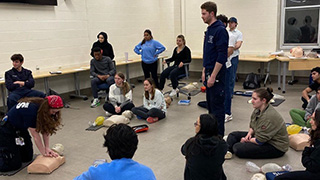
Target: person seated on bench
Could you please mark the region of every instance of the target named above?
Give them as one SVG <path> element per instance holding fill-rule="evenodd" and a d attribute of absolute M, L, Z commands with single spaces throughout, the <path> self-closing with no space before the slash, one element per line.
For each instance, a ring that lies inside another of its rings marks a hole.
<path fill-rule="evenodd" d="M 120 115 L 126 110 L 130 110 L 135 106 L 132 102 L 132 91 L 130 87 L 129 83 L 125 82 L 125 77 L 123 73 L 119 72 L 115 74 L 114 80 L 115 78 L 115 84 L 110 85 L 109 94 L 109 101 L 104 104 L 103 108 L 106 112 L 107 115 L 116 114 Z"/>
<path fill-rule="evenodd" d="M 9 93 L 7 101 L 8 111 L 15 105 L 16 105 L 18 100 L 24 97 L 40 97 L 44 98 L 45 94 L 42 92 L 34 90 L 31 89 L 35 86 L 35 82 L 32 75 L 32 71 L 29 70 L 22 67 L 24 61 L 24 57 L 20 54 L 13 54 L 11 57 L 13 67 L 12 69 L 5 72 L 5 81 L 6 89 L 7 87 Z"/>
<path fill-rule="evenodd" d="M 227 145 L 225 141 L 218 134 L 218 123 L 216 119 L 213 115 L 207 114 L 202 114 L 197 120 L 194 124 L 195 128 L 196 135 L 192 138 L 188 139 L 181 149 L 182 154 L 185 156 L 186 160 L 184 175 L 184 180 L 198 179 L 196 180 L 205 179 L 214 179 L 225 180 L 226 178 L 223 169 L 224 157 L 227 151 Z"/>
<path fill-rule="evenodd" d="M 114 53 L 112 45 L 108 42 L 108 38 L 107 33 L 103 32 L 100 32 L 97 36 L 98 40 L 95 42 L 94 42 L 92 46 L 90 55 L 93 57 L 94 57 L 93 53 L 93 49 L 96 47 L 100 47 L 102 51 L 102 55 L 104 56 L 108 56 L 112 61 L 114 58 Z"/>
<path fill-rule="evenodd" d="M 143 105 L 139 107 L 136 107 L 132 108 L 132 112 L 139 118 L 146 119 L 148 123 L 153 123 L 166 117 L 166 105 L 164 97 L 160 90 L 159 90 L 155 88 L 155 84 L 152 78 L 147 78 L 144 82 L 144 89 L 145 91 L 143 95 Z"/>
<path fill-rule="evenodd" d="M 11 108 L 5 117 L 0 122 L 0 158 L 0 171 L 11 171 L 19 169 L 23 162 L 28 162 L 32 160 L 33 156 L 33 147 L 31 139 L 30 132 L 39 151 L 43 156 L 50 157 L 58 157 L 58 154 L 51 150 L 49 146 L 49 139 L 50 135 L 55 134 L 61 124 L 61 110 L 63 107 L 63 100 L 58 96 L 52 95 L 44 98 L 34 97 L 27 97 L 19 100 L 18 104 Z"/>
<path fill-rule="evenodd" d="M 295 109 L 290 110 L 290 112 L 289 113 L 292 119 L 293 124 L 296 124 L 303 127 L 307 127 L 309 128 L 311 127 L 310 122 L 311 119 L 310 118 L 313 113 L 319 106 L 320 109 L 320 87 L 318 87 L 316 94 L 311 97 L 305 110 Z"/>
<path fill-rule="evenodd" d="M 133 129 L 129 126 L 125 124 L 115 124 L 109 127 L 104 138 L 105 140 L 103 146 L 108 148 L 108 153 L 112 161 L 95 166 L 91 166 L 88 171 L 85 172 L 79 176 L 74 178 L 74 180 L 106 180 L 104 179 L 125 180 L 129 179 L 132 180 L 156 180 L 155 176 L 152 170 L 148 167 L 133 160 L 132 159 L 137 149 L 138 141 L 137 135 Z"/>
<path fill-rule="evenodd" d="M 90 76 L 92 76 L 91 83 L 91 88 L 93 96 L 93 101 L 90 108 L 94 108 L 100 105 L 100 101 L 98 98 L 98 85 L 105 83 L 107 83 L 110 87 L 110 85 L 114 84 L 114 76 L 116 72 L 115 69 L 114 65 L 112 61 L 109 57 L 105 56 L 102 56 L 101 49 L 100 47 L 95 47 L 93 50 L 94 58 L 91 60 L 90 65 Z"/>
<path fill-rule="evenodd" d="M 305 147 L 304 152 L 303 150 L 301 161 L 304 167 L 306 168 L 305 171 L 293 171 L 276 177 L 275 180 L 312 180 L 319 179 L 320 175 L 320 110 L 318 107 L 311 117 L 310 124 L 311 124 L 310 141 L 310 147 Z"/>
<path fill-rule="evenodd" d="M 260 88 L 255 90 L 252 95 L 252 103 L 254 110 L 251 116 L 251 119 L 249 132 L 237 131 L 233 132 L 229 134 L 227 139 L 228 149 L 228 153 L 226 154 L 226 158 L 231 158 L 232 154 L 233 153 L 240 158 L 264 159 L 273 158 L 277 158 L 283 156 L 288 149 L 289 145 L 289 141 L 285 123 L 281 116 L 269 103 L 273 96 L 271 88 L 264 89 Z"/>
<path fill-rule="evenodd" d="M 313 82 L 313 83 L 308 86 L 307 88 L 302 91 L 302 95 L 301 99 L 303 102 L 302 108 L 304 109 L 306 108 L 311 96 L 308 94 L 310 93 L 314 90 L 315 91 L 317 91 L 318 87 L 320 87 L 320 67 L 316 67 L 311 70 L 311 74 Z"/>
<path fill-rule="evenodd" d="M 173 53 L 172 57 L 162 62 L 164 64 L 172 62 L 174 62 L 174 65 L 172 66 L 167 67 L 161 74 L 160 79 L 159 90 L 163 91 L 166 79 L 166 78 L 170 77 L 173 89 L 169 95 L 170 96 L 172 97 L 176 95 L 178 90 L 177 88 L 178 86 L 178 76 L 186 73 L 184 67 L 184 63 L 190 63 L 191 61 L 191 52 L 189 48 L 185 45 L 186 43 L 185 39 L 183 35 L 178 35 L 176 41 L 177 46 L 173 51 Z"/>

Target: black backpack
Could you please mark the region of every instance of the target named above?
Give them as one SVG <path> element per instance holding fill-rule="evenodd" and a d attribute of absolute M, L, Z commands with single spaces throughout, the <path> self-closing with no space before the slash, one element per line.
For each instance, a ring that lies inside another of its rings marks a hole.
<path fill-rule="evenodd" d="M 255 89 L 260 88 L 260 79 L 259 75 L 258 75 L 254 73 L 251 73 L 247 75 L 245 81 L 243 83 L 243 88 L 246 89 Z"/>

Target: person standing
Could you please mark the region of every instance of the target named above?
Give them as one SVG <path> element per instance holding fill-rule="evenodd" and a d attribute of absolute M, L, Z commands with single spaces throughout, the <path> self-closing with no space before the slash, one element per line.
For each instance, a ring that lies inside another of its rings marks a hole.
<path fill-rule="evenodd" d="M 44 98 L 45 94 L 42 92 L 34 90 L 31 89 L 35 86 L 35 82 L 32 75 L 32 71 L 29 70 L 22 67 L 22 66 L 24 62 L 24 57 L 20 54 L 13 54 L 11 57 L 13 67 L 12 69 L 5 72 L 5 84 L 9 94 L 7 99 L 8 111 L 15 105 L 16 105 L 18 100 L 24 97 L 40 97 Z"/>
<path fill-rule="evenodd" d="M 234 37 L 234 44 L 233 53 L 228 57 L 231 59 L 230 80 L 227 85 L 228 87 L 229 85 L 229 92 L 227 93 L 231 93 L 227 96 L 230 96 L 230 109 L 229 107 L 226 111 L 225 118 L 225 122 L 231 121 L 233 118 L 232 114 L 231 113 L 231 99 L 233 95 L 236 78 L 236 74 L 239 61 L 239 48 L 241 47 L 243 40 L 242 33 L 237 29 L 238 23 L 237 19 L 235 17 L 231 17 L 229 20 L 229 29 L 228 34 L 229 32 L 229 37 Z"/>
<path fill-rule="evenodd" d="M 307 106 L 310 100 L 311 95 L 310 97 L 309 93 L 311 93 L 313 91 L 317 91 L 317 90 L 320 86 L 320 67 L 316 67 L 311 70 L 311 74 L 313 82 L 306 88 L 302 91 L 302 95 L 301 99 L 303 102 L 302 107 L 304 110 Z"/>
<path fill-rule="evenodd" d="M 90 55 L 93 57 L 94 57 L 93 49 L 96 47 L 97 47 L 101 48 L 102 52 L 103 57 L 104 56 L 108 56 L 112 61 L 114 58 L 114 53 L 112 45 L 108 42 L 108 38 L 107 33 L 103 32 L 100 32 L 97 36 L 98 40 L 95 42 L 94 43 L 92 46 Z"/>
<path fill-rule="evenodd" d="M 153 39 L 152 32 L 148 29 L 147 28 L 144 32 L 144 38 L 139 44 L 135 46 L 134 51 L 136 54 L 141 55 L 142 63 L 141 63 L 144 74 L 145 79 L 150 78 L 150 72 L 157 88 L 159 87 L 157 72 L 158 66 L 158 55 L 167 49 L 159 42 Z"/>
<path fill-rule="evenodd" d="M 225 96 L 224 88 L 225 90 L 225 74 L 226 68 L 225 64 L 227 60 L 228 42 L 229 38 L 228 33 L 225 27 L 221 21 L 217 21 L 216 15 L 217 11 L 217 6 L 214 2 L 208 1 L 201 5 L 201 12 L 204 23 L 208 24 L 207 30 L 205 33 L 203 55 L 203 63 L 202 80 L 206 88 L 206 96 L 209 113 L 214 115 L 218 119 L 219 134 L 223 136 L 225 128 L 224 126 L 225 112 L 224 102 Z"/>

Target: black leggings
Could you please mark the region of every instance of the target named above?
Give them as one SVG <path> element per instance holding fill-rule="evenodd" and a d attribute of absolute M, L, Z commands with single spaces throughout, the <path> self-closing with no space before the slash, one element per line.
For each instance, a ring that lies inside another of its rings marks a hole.
<path fill-rule="evenodd" d="M 142 61 L 142 63 L 141 63 L 144 74 L 145 79 L 149 78 L 150 76 L 150 72 L 152 77 L 152 78 L 154 81 L 157 88 L 159 87 L 157 72 L 158 66 L 158 61 L 156 61 L 150 64 L 148 64 Z"/>
<path fill-rule="evenodd" d="M 132 108 L 132 112 L 136 115 L 141 117 L 143 119 L 147 119 L 149 117 L 158 117 L 159 121 L 160 120 L 166 117 L 164 112 L 161 110 L 157 108 L 153 108 L 149 110 L 148 109 L 143 107 L 144 106 L 139 106 L 141 107 L 136 107 Z"/>
<path fill-rule="evenodd" d="M 282 156 L 286 153 L 277 149 L 273 146 L 267 143 L 262 144 L 264 145 L 259 145 L 252 143 L 242 143 L 240 142 L 241 138 L 246 136 L 248 132 L 236 131 L 229 134 L 227 139 L 228 149 L 231 153 L 233 153 L 240 158 L 262 159 L 277 158 Z"/>
<path fill-rule="evenodd" d="M 126 110 L 131 110 L 134 106 L 135 105 L 131 102 L 128 103 L 122 107 L 120 112 L 118 113 L 115 112 L 115 108 L 111 103 L 107 102 L 106 102 L 103 107 L 104 110 L 112 114 L 114 114 L 121 115 L 123 111 L 124 112 Z"/>
<path fill-rule="evenodd" d="M 320 173 L 314 173 L 307 171 L 292 171 L 294 172 L 290 172 L 277 176 L 277 178 L 276 176 L 274 180 L 320 180 Z"/>
<path fill-rule="evenodd" d="M 33 147 L 30 134 L 29 134 L 28 130 L 19 130 L 19 134 L 9 122 L 7 122 L 4 126 L 0 126 L 0 171 L 4 172 L 9 171 L 16 170 L 20 168 L 22 164 L 22 162 L 27 162 L 32 160 L 33 156 Z M 16 145 L 15 139 L 18 137 L 18 135 L 23 138 L 24 140 L 25 145 L 24 146 Z"/>

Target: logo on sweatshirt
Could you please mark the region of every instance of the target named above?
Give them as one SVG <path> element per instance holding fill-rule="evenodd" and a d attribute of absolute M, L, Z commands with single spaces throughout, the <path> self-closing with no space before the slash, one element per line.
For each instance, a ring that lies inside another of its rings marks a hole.
<path fill-rule="evenodd" d="M 208 43 L 213 43 L 213 40 L 214 36 L 210 35 L 208 41 Z"/>

